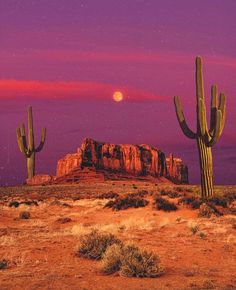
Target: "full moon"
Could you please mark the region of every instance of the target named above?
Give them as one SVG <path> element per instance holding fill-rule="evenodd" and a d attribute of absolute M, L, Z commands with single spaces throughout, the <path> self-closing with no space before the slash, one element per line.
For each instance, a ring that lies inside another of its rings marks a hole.
<path fill-rule="evenodd" d="M 123 96 L 122 92 L 118 91 L 114 92 L 113 96 L 113 100 L 117 102 L 119 102 L 123 100 Z"/>

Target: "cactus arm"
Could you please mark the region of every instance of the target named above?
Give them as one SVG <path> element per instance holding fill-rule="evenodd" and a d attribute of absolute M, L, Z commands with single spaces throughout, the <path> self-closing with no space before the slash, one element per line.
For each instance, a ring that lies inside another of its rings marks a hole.
<path fill-rule="evenodd" d="M 220 136 L 222 123 L 222 115 L 221 110 L 217 110 L 216 115 L 215 123 L 215 127 L 213 133 L 213 134 L 209 142 L 206 142 L 206 145 L 209 147 L 211 147 L 216 144 Z"/>
<path fill-rule="evenodd" d="M 17 142 L 20 150 L 27 158 L 31 156 L 31 153 L 27 150 L 27 146 L 26 148 L 24 144 L 24 139 L 22 135 L 21 136 L 21 132 L 20 128 L 17 128 L 16 132 L 17 136 Z"/>
<path fill-rule="evenodd" d="M 43 148 L 45 142 L 46 136 L 46 128 L 43 128 L 42 131 L 41 140 L 39 145 L 35 150 L 35 152 L 40 152 Z"/>
<path fill-rule="evenodd" d="M 185 135 L 186 136 L 191 139 L 196 139 L 196 135 L 188 126 L 185 119 L 184 114 L 182 110 L 180 100 L 178 96 L 175 96 L 174 99 L 175 108 L 178 121 L 179 121 L 180 126 L 182 130 Z"/>
<path fill-rule="evenodd" d="M 222 132 L 224 127 L 225 121 L 225 117 L 226 113 L 225 115 L 226 107 L 226 98 L 223 92 L 222 94 L 221 92 L 220 97 L 220 103 L 218 109 L 221 111 L 222 115 L 221 127 L 220 136 Z"/>
<path fill-rule="evenodd" d="M 17 140 L 18 146 L 21 152 L 24 153 L 25 153 L 26 149 L 25 151 L 25 147 L 24 147 L 22 138 L 20 128 L 17 128 L 16 130 Z"/>
<path fill-rule="evenodd" d="M 213 135 L 213 131 L 215 126 L 216 114 L 218 107 L 218 101 L 217 97 L 218 95 L 217 90 L 217 86 L 215 85 L 214 84 L 211 88 L 211 111 L 210 128 L 210 132 L 209 132 L 211 136 Z"/>
<path fill-rule="evenodd" d="M 33 121 L 32 108 L 31 105 L 28 109 L 28 147 L 30 151 L 34 151 L 35 147 L 34 149 L 34 136 L 33 125 Z"/>
<path fill-rule="evenodd" d="M 23 122 L 20 128 L 20 132 L 24 147 L 27 149 L 28 149 L 27 142 L 26 141 L 25 126 Z"/>

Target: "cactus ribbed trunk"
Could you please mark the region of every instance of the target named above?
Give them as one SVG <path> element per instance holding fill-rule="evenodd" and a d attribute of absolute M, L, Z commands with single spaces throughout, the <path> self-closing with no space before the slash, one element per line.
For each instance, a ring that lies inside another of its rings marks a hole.
<path fill-rule="evenodd" d="M 35 173 L 35 153 L 32 153 L 30 157 L 27 158 L 27 165 L 28 179 L 30 179 L 34 177 Z"/>
<path fill-rule="evenodd" d="M 197 115 L 197 132 L 195 133 L 188 127 L 180 102 L 179 96 L 175 96 L 174 100 L 177 118 L 179 122 L 181 128 L 183 132 L 187 137 L 191 139 L 196 139 L 199 153 L 200 168 L 201 176 L 201 186 L 202 198 L 206 199 L 213 195 L 213 176 L 212 147 L 216 144 L 222 133 L 225 121 L 226 101 L 225 95 L 221 92 L 218 105 L 218 94 L 216 85 L 213 85 L 211 89 L 211 116 L 210 129 L 208 129 L 206 111 L 205 98 L 203 77 L 202 70 L 202 61 L 201 57 L 196 57 L 196 89 L 197 105 L 196 109 Z"/>
<path fill-rule="evenodd" d="M 212 151 L 211 147 L 207 147 L 202 137 L 198 137 L 197 140 L 199 155 L 200 168 L 201 178 L 201 184 L 202 198 L 208 199 L 207 198 L 213 195 L 213 166 L 212 155 Z"/>
<path fill-rule="evenodd" d="M 25 126 L 23 122 L 21 126 L 21 127 L 16 129 L 17 139 L 18 145 L 21 152 L 23 153 L 27 160 L 27 167 L 28 179 L 30 179 L 34 177 L 35 173 L 35 161 L 36 153 L 40 152 L 43 148 L 45 142 L 46 134 L 46 128 L 43 128 L 42 131 L 41 140 L 39 145 L 35 149 L 34 135 L 33 122 L 33 118 L 32 107 L 28 107 L 28 145 L 27 143 L 25 131 Z"/>

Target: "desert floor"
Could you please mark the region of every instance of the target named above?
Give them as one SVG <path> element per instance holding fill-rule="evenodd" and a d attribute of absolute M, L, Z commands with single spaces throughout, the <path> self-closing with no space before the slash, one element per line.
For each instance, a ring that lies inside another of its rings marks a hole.
<path fill-rule="evenodd" d="M 102 183 L 32 187 L 0 187 L 0 261 L 4 259 L 9 260 L 9 267 L 0 271 L 0 290 L 47 289 L 88 289 L 136 289 L 220 289 L 229 290 L 236 289 L 236 215 L 225 215 L 220 217 L 198 218 L 198 210 L 193 210 L 181 205 L 176 212 L 164 212 L 155 209 L 153 205 L 153 195 L 161 189 L 175 187 L 171 185 L 157 184 L 144 182 L 116 181 L 111 181 Z M 158 254 L 166 270 L 165 274 L 158 278 L 131 278 L 123 277 L 118 274 L 104 275 L 100 273 L 100 262 L 86 259 L 74 255 L 81 236 L 94 228 L 114 234 L 125 242 L 131 241 L 140 247 L 153 251 Z M 134 208 L 118 211 L 103 207 L 109 200 L 96 198 L 99 194 L 113 191 L 121 194 L 134 193 L 141 190 L 147 190 L 150 194 L 147 198 L 150 202 L 145 208 Z M 38 201 L 38 206 L 21 204 L 18 208 L 9 207 L 9 203 L 14 200 L 20 201 L 33 200 Z M 19 213 L 24 210 L 29 211 L 31 216 L 29 220 L 19 219 Z M 236 191 L 236 187 L 217 187 L 217 192 Z M 68 223 L 62 223 L 57 220 L 64 217 L 72 218 Z M 199 188 L 192 186 L 183 186 L 183 188 L 191 187 L 195 192 L 199 192 Z M 197 226 L 199 231 L 194 235 L 192 229 Z"/>

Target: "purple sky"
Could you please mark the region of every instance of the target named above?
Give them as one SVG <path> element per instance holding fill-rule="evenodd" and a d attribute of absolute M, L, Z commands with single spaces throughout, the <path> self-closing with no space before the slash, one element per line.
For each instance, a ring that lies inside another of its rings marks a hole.
<path fill-rule="evenodd" d="M 22 182 L 26 176 L 25 159 L 17 148 L 15 130 L 21 121 L 26 119 L 26 109 L 29 104 L 33 106 L 37 141 L 42 127 L 47 126 L 48 132 L 45 148 L 37 157 L 37 172 L 54 174 L 57 160 L 66 153 L 74 152 L 84 138 L 88 136 L 98 140 L 116 143 L 147 143 L 158 147 L 167 154 L 171 152 L 183 158 L 189 166 L 191 183 L 199 183 L 199 168 L 195 142 L 188 139 L 181 132 L 175 116 L 172 97 L 180 94 L 188 122 L 195 129 L 195 99 L 194 60 L 196 55 L 202 55 L 204 62 L 204 70 L 207 104 L 210 104 L 210 86 L 214 83 L 218 84 L 219 90 L 224 91 L 227 97 L 227 116 L 225 128 L 220 141 L 213 149 L 215 178 L 216 183 L 235 184 L 236 174 L 236 87 L 235 83 L 236 71 L 236 1 L 201 0 L 203 1 L 147 0 L 93 0 L 88 1 L 40 0 L 35 1 L 25 0 L 0 0 L 0 113 L 1 146 L 0 151 L 0 184 L 13 184 Z M 120 104 L 112 102 L 112 95 L 115 90 L 123 91 L 125 100 Z"/>

